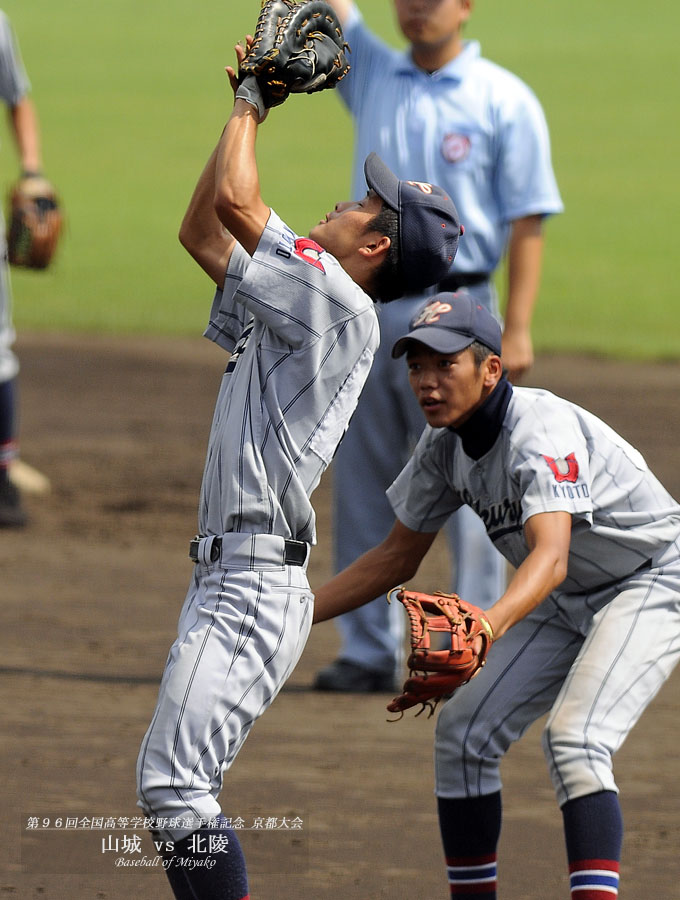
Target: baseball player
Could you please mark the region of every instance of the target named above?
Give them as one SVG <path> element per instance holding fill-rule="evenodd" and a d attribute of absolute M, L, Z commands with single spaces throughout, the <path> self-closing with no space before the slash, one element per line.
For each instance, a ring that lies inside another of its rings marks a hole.
<path fill-rule="evenodd" d="M 544 751 L 564 821 L 572 900 L 603 900 L 617 895 L 623 828 L 611 758 L 673 669 L 680 653 L 680 507 L 653 475 L 638 452 L 596 416 L 544 390 L 512 386 L 501 371 L 501 329 L 493 317 L 469 297 L 442 293 L 432 298 L 392 348 L 393 357 L 406 356 L 409 381 L 428 424 L 409 462 L 387 492 L 397 518 L 388 537 L 316 593 L 315 622 L 338 614 L 413 576 L 436 534 L 455 510 L 466 504 L 479 516 L 495 545 L 516 570 L 503 595 L 485 612 L 494 637 L 485 667 L 445 703 L 438 718 L 435 741 L 436 795 L 451 894 L 460 900 L 496 899 L 496 851 L 501 825 L 500 761 L 511 744 L 541 715 L 549 713 L 543 736 Z"/>
<path fill-rule="evenodd" d="M 441 185 L 454 200 L 466 232 L 451 272 L 428 293 L 465 287 L 486 308 L 498 316 L 498 298 L 491 278 L 507 248 L 508 273 L 503 342 L 505 366 L 514 380 L 532 363 L 530 324 L 540 279 L 544 221 L 563 209 L 551 163 L 549 135 L 543 111 L 533 92 L 516 76 L 480 56 L 479 42 L 463 40 L 463 29 L 472 12 L 473 0 L 394 0 L 397 22 L 409 45 L 405 52 L 391 48 L 369 31 L 351 0 L 332 0 L 352 49 L 350 72 L 337 89 L 355 121 L 354 192 L 363 189 L 363 158 L 374 149 L 399 177 L 414 177 Z M 423 303 L 423 293 L 410 294 L 381 311 L 381 345 L 357 410 L 333 465 L 335 557 L 338 569 L 344 568 L 389 531 L 393 515 L 384 493 L 404 465 L 422 429 L 422 417 L 408 385 L 405 369 L 390 358 L 390 348 Z M 388 606 L 383 599 L 337 620 L 341 643 L 337 659 L 318 673 L 316 687 L 326 690 L 393 690 L 396 672 L 401 673 L 404 620 L 397 605 Z M 474 584 L 479 606 L 488 606 L 503 588 L 506 567 L 474 515 L 465 507 L 448 521 L 446 534 L 455 568 L 455 589 L 464 596 Z M 374 425 L 380 416 L 395 424 L 390 434 Z"/>
<path fill-rule="evenodd" d="M 235 833 L 226 827 L 217 799 L 223 779 L 254 723 L 274 699 L 299 658 L 311 627 L 313 599 L 305 576 L 310 547 L 316 541 L 314 512 L 309 499 L 345 430 L 376 351 L 379 335 L 373 300 L 395 276 L 421 285 L 448 268 L 461 231 L 452 202 L 437 186 L 400 182 L 374 154 L 365 161 L 369 190 L 360 200 L 339 203 L 303 237 L 296 235 L 261 199 L 254 142 L 261 119 L 258 100 L 239 87 L 234 69 L 227 68 L 236 95 L 232 114 L 195 188 L 180 231 L 181 243 L 218 285 L 206 336 L 231 353 L 216 402 L 199 502 L 199 533 L 189 547 L 195 567 L 161 685 L 157 706 L 138 754 L 138 802 L 153 822 L 157 846 L 166 859 L 168 877 L 177 898 L 239 900 L 248 894 L 246 868 Z M 214 852 L 212 867 L 205 866 L 206 852 L 227 842 L 227 852 Z M 410 238 L 393 246 L 389 233 Z M 239 63 L 245 51 L 237 46 Z"/>
<path fill-rule="evenodd" d="M 17 486 L 10 478 L 10 467 L 16 462 L 18 453 L 17 382 L 19 362 L 12 349 L 15 337 L 12 319 L 10 283 L 4 222 L 0 213 L 0 527 L 16 527 L 25 525 L 26 515 Z M 42 167 L 41 152 L 37 118 L 34 104 L 29 96 L 30 84 L 23 65 L 15 36 L 9 20 L 4 12 L 0 10 L 0 96 L 9 110 L 10 131 L 16 143 L 22 173 L 25 177 L 39 175 Z"/>

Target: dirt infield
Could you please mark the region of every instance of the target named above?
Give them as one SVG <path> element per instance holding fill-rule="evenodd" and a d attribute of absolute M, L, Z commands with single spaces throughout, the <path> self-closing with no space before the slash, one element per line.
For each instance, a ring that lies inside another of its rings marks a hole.
<path fill-rule="evenodd" d="M 196 501 L 213 404 L 224 362 L 220 350 L 203 340 L 96 339 L 23 334 L 17 344 L 22 363 L 22 443 L 25 460 L 51 477 L 51 494 L 26 498 L 31 520 L 26 530 L 0 532 L 0 688 L 3 706 L 0 898 L 170 898 L 163 872 L 135 861 L 154 858 L 153 847 L 135 818 L 134 767 L 190 573 L 186 542 L 194 532 Z M 434 720 L 407 718 L 396 724 L 387 722 L 384 695 L 332 697 L 308 690 L 315 670 L 334 656 L 337 643 L 333 624 L 318 626 L 290 683 L 256 727 L 227 778 L 222 798 L 225 813 L 243 821 L 243 843 L 250 860 L 252 900 L 379 900 L 434 900 L 447 895 L 433 796 L 431 763 Z M 679 760 L 680 675 L 676 672 L 616 758 L 626 827 L 621 900 L 680 899 Z M 538 360 L 529 383 L 545 386 L 599 413 L 645 454 L 651 466 L 675 496 L 680 496 L 680 471 L 678 467 L 680 367 L 544 357 Z M 542 900 L 568 896 L 560 820 L 542 758 L 538 725 L 512 750 L 504 764 L 505 806 L 498 895 L 505 900 Z M 312 587 L 329 577 L 329 475 L 315 494 L 320 539 L 309 568 Z M 418 582 L 427 588 L 443 585 L 448 566 L 437 543 Z"/>

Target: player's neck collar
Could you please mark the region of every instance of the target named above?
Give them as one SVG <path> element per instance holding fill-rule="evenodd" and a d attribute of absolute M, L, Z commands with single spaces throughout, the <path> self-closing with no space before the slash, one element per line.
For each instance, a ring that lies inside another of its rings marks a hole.
<path fill-rule="evenodd" d="M 464 424 L 457 428 L 451 428 L 461 439 L 465 454 L 473 459 L 478 460 L 490 450 L 496 441 L 501 429 L 512 394 L 512 384 L 503 376 L 495 388 L 480 407 Z"/>

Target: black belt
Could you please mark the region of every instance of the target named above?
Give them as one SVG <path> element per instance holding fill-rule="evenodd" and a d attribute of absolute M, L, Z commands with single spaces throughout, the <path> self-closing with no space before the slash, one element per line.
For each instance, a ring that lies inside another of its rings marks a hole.
<path fill-rule="evenodd" d="M 304 566 L 309 548 L 306 542 L 288 539 L 284 541 L 283 565 Z M 206 536 L 197 536 L 189 543 L 189 558 L 195 563 L 199 563 L 199 550 L 200 542 Z M 210 556 L 211 562 L 216 562 L 220 557 L 222 545 L 222 541 L 221 537 L 215 537 L 212 542 L 210 550 Z"/>
<path fill-rule="evenodd" d="M 480 284 L 489 280 L 491 276 L 490 273 L 478 272 L 471 272 L 467 273 L 463 272 L 453 273 L 449 275 L 436 285 L 438 292 L 447 292 L 449 291 L 456 292 L 459 288 L 469 286 Z"/>

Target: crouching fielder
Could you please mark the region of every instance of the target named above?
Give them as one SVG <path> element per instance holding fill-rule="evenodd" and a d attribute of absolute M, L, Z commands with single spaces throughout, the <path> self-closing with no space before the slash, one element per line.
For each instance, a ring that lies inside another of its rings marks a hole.
<path fill-rule="evenodd" d="M 320 589 L 316 595 L 315 622 L 359 606 L 417 573 L 417 567 L 450 514 L 467 504 L 481 517 L 494 544 L 516 570 L 505 592 L 485 614 L 495 636 L 485 667 L 442 706 L 435 737 L 436 795 L 451 894 L 458 900 L 496 899 L 496 853 L 501 824 L 500 762 L 507 750 L 538 717 L 550 713 L 543 735 L 544 751 L 563 818 L 573 899 L 609 900 L 617 895 L 623 827 L 611 759 L 675 666 L 680 652 L 680 507 L 650 471 L 641 455 L 597 417 L 547 391 L 512 386 L 502 374 L 500 329 L 494 318 L 463 294 L 440 294 L 430 300 L 392 350 L 395 357 L 405 355 L 411 384 L 428 424 L 408 464 L 387 492 L 397 519 L 388 537 Z"/>

